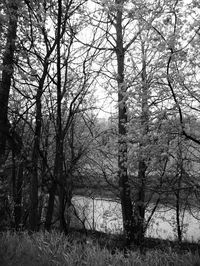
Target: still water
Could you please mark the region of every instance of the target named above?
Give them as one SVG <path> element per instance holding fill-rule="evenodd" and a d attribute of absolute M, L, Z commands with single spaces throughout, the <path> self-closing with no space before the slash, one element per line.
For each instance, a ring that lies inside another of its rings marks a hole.
<path fill-rule="evenodd" d="M 94 229 L 105 232 L 116 233 L 122 233 L 122 220 L 121 207 L 120 203 L 108 199 L 104 199 L 96 198 L 95 199 L 79 196 L 74 196 L 73 199 L 73 203 L 78 213 L 80 218 L 84 221 L 86 228 L 90 229 Z M 172 240 L 176 239 L 176 215 L 175 210 L 164 207 L 159 207 L 156 212 L 155 212 L 146 232 L 146 236 Z M 196 242 L 200 241 L 200 212 L 197 211 L 192 213 L 192 214 L 185 210 L 184 217 L 182 214 L 181 219 L 183 226 L 183 240 L 187 240 L 192 242 Z M 150 210 L 146 212 L 146 220 L 151 212 Z"/>

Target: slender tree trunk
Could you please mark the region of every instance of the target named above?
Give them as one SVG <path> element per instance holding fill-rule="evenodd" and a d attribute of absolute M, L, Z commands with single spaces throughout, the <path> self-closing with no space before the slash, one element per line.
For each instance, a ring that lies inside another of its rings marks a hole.
<path fill-rule="evenodd" d="M 20 163 L 18 159 L 16 162 L 16 156 L 14 150 L 12 153 L 12 195 L 14 206 L 14 222 L 15 220 L 14 226 L 17 231 L 20 227 L 21 219 L 21 213 L 22 193 L 23 175 L 23 166 L 21 162 Z"/>
<path fill-rule="evenodd" d="M 178 242 L 181 243 L 182 241 L 182 232 L 181 228 L 180 215 L 180 187 L 179 187 L 176 194 L 176 216 L 177 230 Z"/>
<path fill-rule="evenodd" d="M 176 222 L 177 230 L 178 242 L 181 243 L 182 241 L 182 233 L 180 217 L 181 209 L 181 196 L 180 198 L 182 184 L 183 170 L 182 150 L 182 146 L 181 139 L 179 139 L 178 142 L 179 149 L 178 156 L 178 163 L 177 172 L 179 173 L 178 175 L 177 186 L 177 190 L 175 191 L 176 203 Z"/>
<path fill-rule="evenodd" d="M 138 184 L 136 190 L 136 195 L 134 213 L 134 243 L 137 245 L 142 245 L 144 238 L 144 233 L 145 224 L 144 226 L 145 212 L 145 177 L 146 165 L 144 161 L 142 160 L 140 160 L 138 166 Z"/>
<path fill-rule="evenodd" d="M 43 213 L 45 198 L 45 194 L 41 192 L 38 203 L 39 203 L 38 206 L 38 225 L 39 223 L 38 230 L 39 230 L 44 228 L 43 217 Z"/>
<path fill-rule="evenodd" d="M 47 65 L 45 70 L 44 70 L 42 78 L 40 80 L 36 96 L 36 114 L 35 127 L 34 140 L 32 156 L 32 162 L 33 166 L 31 175 L 30 188 L 30 205 L 29 224 L 30 228 L 28 228 L 32 231 L 37 231 L 38 227 L 38 162 L 39 158 L 40 140 L 41 136 L 42 120 L 42 108 L 41 99 L 43 92 L 43 86 L 47 71 Z"/>
<path fill-rule="evenodd" d="M 39 85 L 37 90 L 36 99 L 36 110 L 35 127 L 34 140 L 32 156 L 32 162 L 33 166 L 31 175 L 30 188 L 30 207 L 29 222 L 29 226 L 31 231 L 37 231 L 38 219 L 38 163 L 40 155 L 39 153 L 40 145 L 41 134 L 42 124 L 42 107 L 41 98 L 43 93 L 43 89 L 46 76 L 47 76 L 48 68 L 48 56 L 46 56 L 44 66 L 42 77 L 40 78 Z"/>
<path fill-rule="evenodd" d="M 18 5 L 16 1 L 9 0 L 8 6 L 9 14 L 8 13 L 9 20 L 7 32 L 7 37 L 5 51 L 3 57 L 3 61 L 2 68 L 3 66 L 2 75 L 2 79 L 0 82 L 0 169 L 4 162 L 6 144 L 6 141 L 8 133 L 9 128 L 8 125 L 8 119 L 7 115 L 8 109 L 8 102 L 11 84 L 11 81 L 14 70 L 14 57 L 16 37 L 17 30 L 18 10 Z"/>
<path fill-rule="evenodd" d="M 55 164 L 57 181 L 58 185 L 59 205 L 59 212 L 60 230 L 65 232 L 67 235 L 68 231 L 65 219 L 65 185 L 63 173 L 63 162 L 64 158 L 63 149 L 63 142 L 62 117 L 62 113 L 61 106 L 62 96 L 61 87 L 62 89 L 61 82 L 61 57 L 60 52 L 61 46 L 60 48 L 61 36 L 62 12 L 62 0 L 58 0 L 58 9 L 57 26 L 58 24 L 57 31 L 57 107 L 56 136 L 56 157 Z"/>
<path fill-rule="evenodd" d="M 39 149 L 40 144 L 41 124 L 42 115 L 41 110 L 41 97 L 39 89 L 38 90 L 36 98 L 36 123 L 34 139 L 34 143 L 32 157 L 33 168 L 32 169 L 30 185 L 30 205 L 29 222 L 30 230 L 33 231 L 37 231 L 38 223 L 38 169 Z"/>
<path fill-rule="evenodd" d="M 18 164 L 16 178 L 16 185 L 14 201 L 14 208 L 15 226 L 16 230 L 20 229 L 20 225 L 22 221 L 22 194 L 23 178 L 23 174 L 24 166 L 22 162 L 19 162 Z"/>
<path fill-rule="evenodd" d="M 126 241 L 126 245 L 128 248 L 133 240 L 133 207 L 130 194 L 130 188 L 127 167 L 127 133 L 126 129 L 127 123 L 127 117 L 126 94 L 126 86 L 124 83 L 124 59 L 125 53 L 123 45 L 122 19 L 122 9 L 124 1 L 116 0 L 117 9 L 116 20 L 116 25 L 117 43 L 116 47 L 117 63 L 117 69 L 118 75 L 117 79 L 118 87 L 118 136 L 119 134 L 118 141 L 118 163 L 119 183 L 121 203 L 122 208 L 123 224 L 125 233 Z"/>
<path fill-rule="evenodd" d="M 46 218 L 45 225 L 45 229 L 49 231 L 51 228 L 52 219 L 53 215 L 54 207 L 55 195 L 57 187 L 56 182 L 53 182 L 50 190 L 49 193 L 48 205 L 47 209 Z"/>
<path fill-rule="evenodd" d="M 39 179 L 38 172 L 38 166 L 40 154 L 39 150 L 40 150 L 41 133 L 42 125 L 42 103 L 41 99 L 43 94 L 44 83 L 47 75 L 48 73 L 48 68 L 50 63 L 49 59 L 56 46 L 56 40 L 49 50 L 48 45 L 46 45 L 46 53 L 43 64 L 43 70 L 42 75 L 39 81 L 39 85 L 37 90 L 36 99 L 36 108 L 35 127 L 34 140 L 32 156 L 32 160 L 33 166 L 31 175 L 30 190 L 30 205 L 29 226 L 31 231 L 33 231 L 37 230 L 38 222 L 38 177 Z M 32 12 L 31 3 L 30 1 L 25 1 L 27 5 L 28 8 L 30 8 L 30 12 Z"/>
<path fill-rule="evenodd" d="M 141 135 L 144 140 L 145 141 L 140 142 L 139 146 L 140 146 L 139 156 L 138 171 L 138 179 L 136 193 L 135 205 L 134 212 L 134 225 L 135 223 L 134 241 L 137 245 L 141 245 L 143 243 L 144 237 L 144 233 L 145 223 L 144 225 L 145 217 L 145 190 L 146 170 L 147 166 L 146 165 L 145 159 L 146 155 L 144 153 L 144 149 L 147 144 L 145 140 L 149 130 L 149 117 L 148 98 L 148 94 L 149 86 L 147 81 L 146 64 L 145 52 L 144 48 L 144 44 L 142 41 L 142 71 L 141 75 L 142 85 L 142 102 L 141 119 L 140 123 L 141 127 Z"/>

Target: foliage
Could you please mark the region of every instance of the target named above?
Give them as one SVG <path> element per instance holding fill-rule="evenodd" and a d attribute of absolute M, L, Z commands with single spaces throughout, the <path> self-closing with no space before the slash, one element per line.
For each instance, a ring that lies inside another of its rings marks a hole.
<path fill-rule="evenodd" d="M 145 231 L 157 208 L 163 205 L 169 205 L 176 210 L 175 224 L 178 237 L 182 241 L 183 226 L 181 219 L 185 210 L 199 209 L 200 192 L 199 177 L 200 136 L 199 109 L 200 100 L 199 57 L 199 6 L 197 1 L 156 1 L 146 0 L 140 1 L 110 0 L 100 1 L 74 0 L 16 1 L 4 1 L 0 5 L 0 54 L 2 78 L 0 82 L 0 177 L 0 212 L 3 218 L 0 225 L 1 231 L 10 227 L 17 229 L 21 227 L 37 231 L 45 226 L 48 230 L 60 220 L 60 229 L 69 228 L 73 206 L 72 197 L 79 193 L 85 196 L 107 196 L 121 199 L 125 231 L 135 236 L 140 231 L 140 241 L 144 237 Z M 102 119 L 99 116 L 102 108 L 110 116 Z M 152 211 L 147 220 L 146 216 L 149 206 Z"/>

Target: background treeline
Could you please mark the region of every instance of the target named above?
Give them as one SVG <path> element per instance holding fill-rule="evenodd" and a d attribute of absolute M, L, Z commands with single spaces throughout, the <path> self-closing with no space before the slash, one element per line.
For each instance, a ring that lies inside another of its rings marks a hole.
<path fill-rule="evenodd" d="M 200 23 L 200 7 L 197 1 L 156 1 L 106 0 L 102 1 L 72 0 L 31 0 L 3 0 L 0 4 L 0 69 L 1 73 L 0 90 L 0 230 L 12 228 L 36 231 L 42 228 L 49 230 L 56 224 L 66 235 L 70 229 L 70 220 L 73 212 L 72 197 L 77 194 L 117 198 L 121 200 L 124 230 L 127 246 L 132 242 L 139 244 L 143 242 L 145 231 L 156 209 L 163 205 L 173 207 L 176 211 L 177 238 L 182 241 L 182 211 L 187 209 L 193 214 L 199 209 L 200 133 L 199 107 L 200 99 L 200 60 L 199 45 Z M 99 112 L 106 105 L 106 117 L 100 119 Z M 145 219 L 145 210 L 152 210 L 149 219 Z"/>

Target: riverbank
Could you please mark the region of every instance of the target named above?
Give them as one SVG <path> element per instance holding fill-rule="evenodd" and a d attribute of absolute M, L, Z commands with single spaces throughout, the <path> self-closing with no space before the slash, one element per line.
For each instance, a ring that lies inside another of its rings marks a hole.
<path fill-rule="evenodd" d="M 165 266 L 169 265 L 180 266 L 195 266 L 200 265 L 200 257 L 198 253 L 198 249 L 190 249 L 178 250 L 167 245 L 163 241 L 163 249 L 160 249 L 161 245 L 159 244 L 153 248 L 147 248 L 144 254 L 140 254 L 139 250 L 132 250 L 124 255 L 123 251 L 116 248 L 114 253 L 107 245 L 109 244 L 109 236 L 98 232 L 88 232 L 72 231 L 68 237 L 55 231 L 51 233 L 43 232 L 35 233 L 30 235 L 26 232 L 15 233 L 5 232 L 0 234 L 0 266 L 7 266 L 11 265 L 20 266 L 43 266 L 52 266 L 56 265 L 69 266 L 106 266 L 104 265 L 113 266 L 127 266 L 132 265 L 151 266 L 160 265 Z M 116 239 L 112 239 L 117 243 Z"/>
<path fill-rule="evenodd" d="M 122 220 L 121 206 L 120 201 L 116 201 L 111 198 L 95 198 L 80 196 L 73 196 L 73 204 L 75 207 L 80 219 L 84 221 L 84 225 L 87 229 L 91 229 L 108 233 L 116 234 L 122 232 L 123 225 Z M 153 216 L 147 228 L 146 233 L 147 237 L 155 238 L 159 238 L 173 240 L 177 240 L 176 214 L 176 210 L 173 207 L 159 205 L 155 211 Z M 183 214 L 180 212 L 181 223 L 182 229 L 182 239 L 191 242 L 200 242 L 200 230 L 199 225 L 200 213 L 198 212 L 195 216 L 185 209 Z M 154 204 L 149 205 L 145 215 L 146 222 L 151 213 L 154 208 Z M 73 219 L 72 224 L 77 224 L 77 226 L 84 226 L 77 219 Z"/>
<path fill-rule="evenodd" d="M 93 241 L 99 245 L 102 248 L 106 247 L 111 253 L 114 253 L 118 251 L 123 251 L 124 247 L 124 240 L 123 235 L 119 234 L 108 234 L 103 232 L 83 229 L 79 229 L 71 228 L 71 235 L 73 239 L 79 239 L 83 240 L 83 242 L 88 239 Z M 143 252 L 146 252 L 151 250 L 155 250 L 159 251 L 166 252 L 170 250 L 174 250 L 173 251 L 181 254 L 186 252 L 190 252 L 194 254 L 196 253 L 200 254 L 200 243 L 185 241 L 181 242 L 163 239 L 158 238 L 146 237 L 144 239 L 143 245 L 142 243 Z M 131 247 L 131 251 L 138 250 L 138 247 L 134 246 L 134 243 Z"/>

